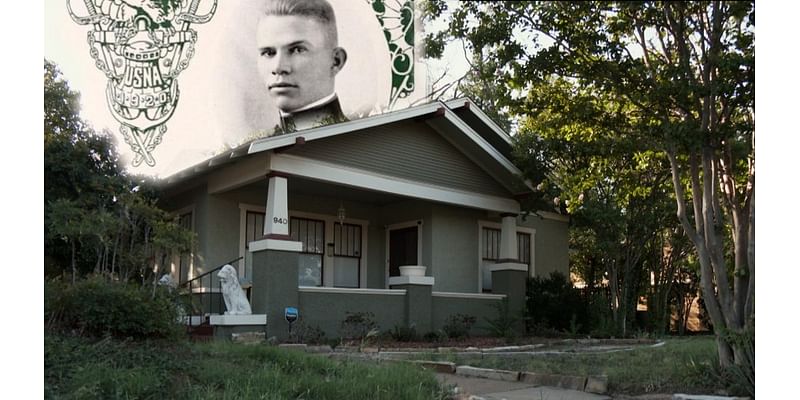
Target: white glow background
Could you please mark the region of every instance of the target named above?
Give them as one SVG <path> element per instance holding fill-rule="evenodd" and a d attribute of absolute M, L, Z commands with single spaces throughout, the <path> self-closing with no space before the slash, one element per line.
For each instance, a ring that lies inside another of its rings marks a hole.
<path fill-rule="evenodd" d="M 198 33 L 195 54 L 188 67 L 178 76 L 180 97 L 176 112 L 166 124 L 168 129 L 153 153 L 157 163 L 155 167 L 141 166 L 134 169 L 130 164 L 134 154 L 119 132 L 119 125 L 108 110 L 105 97 L 106 77 L 94 65 L 86 38 L 91 27 L 76 24 L 69 18 L 65 0 L 45 0 L 45 57 L 57 63 L 73 89 L 81 92 L 82 116 L 98 130 L 107 129 L 114 133 L 124 165 L 135 173 L 164 177 L 205 160 L 229 147 L 237 145 L 264 132 L 270 132 L 278 121 L 277 111 L 268 96 L 256 69 L 257 52 L 254 34 L 262 2 L 247 0 L 219 0 L 216 14 L 209 23 L 190 26 Z M 370 5 L 364 0 L 330 0 L 336 13 L 340 44 L 348 53 L 348 62 L 336 78 L 336 89 L 346 116 L 385 112 L 391 88 L 391 61 L 382 29 Z M 416 90 L 407 100 L 398 103 L 395 109 L 402 108 L 425 96 L 427 76 L 424 63 L 416 62 L 415 68 Z M 417 23 L 415 38 L 418 49 L 422 36 Z M 73 0 L 76 9 L 84 9 L 80 0 Z M 207 8 L 209 3 L 201 3 L 200 12 Z"/>

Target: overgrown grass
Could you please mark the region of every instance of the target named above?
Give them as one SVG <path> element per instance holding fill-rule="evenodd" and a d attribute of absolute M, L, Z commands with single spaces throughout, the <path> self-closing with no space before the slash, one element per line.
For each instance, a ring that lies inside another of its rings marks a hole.
<path fill-rule="evenodd" d="M 444 394 L 432 374 L 407 365 L 394 364 L 386 365 L 372 365 L 355 362 L 336 362 L 326 358 L 267 346 L 244 346 L 223 342 L 217 342 L 197 347 L 200 361 L 197 370 L 197 384 L 190 385 L 189 397 L 199 399 L 237 399 L 258 398 L 281 399 L 340 399 L 344 398 L 361 399 L 444 399 Z"/>
<path fill-rule="evenodd" d="M 712 337 L 696 337 L 681 339 L 667 339 L 664 345 L 659 347 L 641 346 L 632 350 L 600 353 L 573 353 L 530 355 L 511 357 L 503 357 L 486 355 L 482 357 L 462 357 L 454 353 L 443 356 L 434 354 L 433 358 L 452 361 L 458 364 L 480 367 L 568 375 L 608 375 L 609 389 L 612 393 L 631 394 L 684 392 L 701 393 L 711 393 L 724 388 L 724 384 L 713 377 L 712 366 L 716 361 L 716 346 Z"/>
<path fill-rule="evenodd" d="M 197 344 L 166 342 L 124 342 L 113 340 L 92 341 L 85 339 L 45 335 L 45 398 L 160 399 L 357 399 L 443 399 L 447 395 L 430 373 L 405 364 L 373 365 L 352 362 L 338 362 L 319 356 L 267 346 L 246 346 L 223 342 Z"/>

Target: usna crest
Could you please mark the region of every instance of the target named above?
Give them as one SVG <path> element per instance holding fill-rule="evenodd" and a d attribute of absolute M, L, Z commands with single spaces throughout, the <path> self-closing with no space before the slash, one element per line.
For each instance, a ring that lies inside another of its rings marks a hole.
<path fill-rule="evenodd" d="M 189 27 L 193 23 L 206 23 L 214 16 L 218 0 L 83 0 L 83 10 L 75 10 L 71 0 L 67 0 L 68 11 L 73 21 L 81 25 L 91 25 L 92 29 L 87 35 L 91 55 L 96 65 L 108 78 L 106 99 L 112 114 L 121 125 L 119 130 L 136 155 L 132 163 L 135 168 L 143 162 L 153 167 L 156 163 L 152 153 L 167 129 L 165 125 L 176 109 L 180 94 L 177 77 L 188 65 L 193 56 L 197 33 Z M 198 14 L 202 2 L 205 6 L 203 14 Z"/>

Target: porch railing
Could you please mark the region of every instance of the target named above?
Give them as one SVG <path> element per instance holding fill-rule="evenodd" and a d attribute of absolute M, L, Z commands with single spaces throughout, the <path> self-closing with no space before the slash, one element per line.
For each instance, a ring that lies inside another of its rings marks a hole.
<path fill-rule="evenodd" d="M 187 326 L 193 326 L 200 325 L 206 322 L 207 316 L 213 313 L 223 314 L 225 310 L 222 294 L 222 285 L 216 273 L 228 264 L 235 264 L 244 257 L 238 257 L 198 276 L 190 280 L 180 283 L 178 287 L 186 291 L 190 305 L 190 310 L 187 317 Z"/>

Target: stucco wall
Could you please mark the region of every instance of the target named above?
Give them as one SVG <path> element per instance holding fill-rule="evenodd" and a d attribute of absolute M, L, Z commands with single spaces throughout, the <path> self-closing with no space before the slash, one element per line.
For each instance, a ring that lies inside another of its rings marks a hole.
<path fill-rule="evenodd" d="M 535 248 L 535 275 L 547 277 L 552 271 L 558 271 L 569 277 L 568 232 L 568 222 L 534 215 L 529 215 L 524 220 L 521 216 L 518 220 L 518 225 L 529 227 L 536 229 Z"/>
<path fill-rule="evenodd" d="M 476 336 L 487 336 L 490 334 L 488 320 L 497 317 L 496 306 L 501 301 L 494 299 L 462 298 L 443 296 L 438 296 L 434 293 L 432 304 L 432 320 L 434 330 L 442 329 L 449 319 L 457 314 L 465 314 L 476 318 L 476 321 L 469 334 Z"/>
<path fill-rule="evenodd" d="M 430 275 L 435 277 L 434 291 L 476 293 L 478 289 L 478 220 L 486 213 L 478 210 L 441 205 L 435 205 L 433 209 L 431 226 L 434 251 L 432 255 L 431 271 Z"/>
<path fill-rule="evenodd" d="M 405 296 L 399 295 L 365 294 L 323 293 L 306 292 L 301 289 L 299 293 L 299 309 L 301 320 L 311 327 L 317 327 L 325 332 L 327 337 L 336 338 L 340 336 L 341 323 L 346 317 L 348 312 L 372 312 L 381 331 L 390 330 L 396 326 L 404 325 L 404 306 Z"/>
<path fill-rule="evenodd" d="M 422 257 L 419 263 L 428 267 L 427 275 L 435 277 L 434 291 L 476 293 L 478 289 L 479 239 L 478 221 L 500 222 L 499 216 L 478 210 L 410 199 L 382 206 L 354 201 L 343 201 L 332 198 L 289 193 L 290 210 L 325 215 L 335 215 L 340 203 L 346 207 L 348 218 L 367 221 L 366 268 L 366 288 L 386 288 L 386 228 L 393 224 L 422 221 Z M 207 195 L 205 186 L 201 186 L 169 199 L 168 208 L 174 210 L 193 204 L 195 229 L 199 237 L 194 260 L 196 275 L 239 256 L 240 204 L 261 205 L 266 200 L 266 182 L 215 195 Z M 568 222 L 529 214 L 518 219 L 518 225 L 535 229 L 534 266 L 536 276 L 548 276 L 552 271 L 569 272 L 568 245 Z"/>
<path fill-rule="evenodd" d="M 239 241 L 239 225 L 240 213 L 238 203 L 226 196 L 214 195 L 207 196 L 207 206 L 206 227 L 208 234 L 205 244 L 205 250 L 202 254 L 204 261 L 203 263 L 208 270 L 218 267 L 229 261 L 239 257 L 238 247 Z"/>

